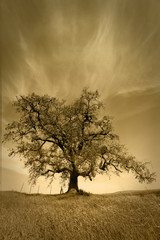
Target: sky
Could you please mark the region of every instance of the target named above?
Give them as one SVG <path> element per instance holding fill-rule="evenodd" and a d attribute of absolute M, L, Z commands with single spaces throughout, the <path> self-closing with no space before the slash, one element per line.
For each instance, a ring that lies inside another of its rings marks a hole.
<path fill-rule="evenodd" d="M 85 86 L 92 90 L 98 90 L 105 105 L 104 113 L 113 116 L 113 126 L 120 137 L 121 143 L 125 144 L 129 151 L 141 161 L 150 161 L 149 169 L 156 172 L 157 181 L 149 185 L 138 183 L 131 174 L 124 173 L 120 177 L 114 176 L 99 176 L 91 183 L 79 178 L 79 186 L 88 191 L 96 193 L 104 193 L 124 190 L 158 188 L 160 183 L 160 150 L 159 146 L 160 140 L 160 65 L 160 1 L 150 0 L 62 0 L 1 0 L 0 7 L 0 20 L 1 24 L 0 47 L 1 92 L 2 108 L 1 120 L 2 136 L 7 123 L 18 119 L 11 103 L 18 95 L 27 94 L 34 92 L 41 95 L 46 94 L 71 101 L 78 97 Z M 52 185 L 52 190 L 42 178 L 32 190 L 27 183 L 28 173 L 18 158 L 9 158 L 6 147 L 1 146 L 1 190 L 22 190 L 27 192 L 40 191 L 44 193 L 59 192 L 59 182 L 58 177 Z"/>

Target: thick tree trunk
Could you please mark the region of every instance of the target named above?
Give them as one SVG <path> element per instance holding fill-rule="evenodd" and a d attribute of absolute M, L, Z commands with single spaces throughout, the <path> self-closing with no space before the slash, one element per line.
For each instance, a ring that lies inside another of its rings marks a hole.
<path fill-rule="evenodd" d="M 69 192 L 72 190 L 78 192 L 78 173 L 75 171 L 73 171 L 70 176 L 70 179 L 68 191 Z"/>

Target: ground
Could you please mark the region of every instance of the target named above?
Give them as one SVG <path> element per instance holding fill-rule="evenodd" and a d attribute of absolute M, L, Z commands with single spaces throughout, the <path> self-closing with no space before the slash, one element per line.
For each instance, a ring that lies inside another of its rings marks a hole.
<path fill-rule="evenodd" d="M 109 240 L 160 240 L 160 190 L 155 191 L 148 191 L 128 192 L 100 195 L 78 195 L 74 193 L 58 195 L 45 195 L 39 194 L 33 195 L 15 192 L 0 192 L 0 239 L 16 239 L 14 240 L 23 239 L 44 239 L 48 240 L 52 239 L 57 240 L 64 239 L 68 240 L 72 239 L 77 240 L 81 239 L 102 240 L 106 239 Z"/>

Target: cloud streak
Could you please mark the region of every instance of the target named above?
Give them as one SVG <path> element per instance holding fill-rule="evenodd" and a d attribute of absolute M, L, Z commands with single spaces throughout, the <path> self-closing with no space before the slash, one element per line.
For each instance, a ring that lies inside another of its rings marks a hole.
<path fill-rule="evenodd" d="M 154 1 L 135 1 L 132 3 L 126 0 L 120 5 L 118 1 L 86 1 L 86 3 L 80 3 L 80 1 L 71 2 L 47 1 L 29 1 L 18 1 L 13 2 L 3 0 L 1 6 L 3 35 L 1 39 L 2 61 L 2 73 L 4 86 L 9 85 L 11 89 L 4 89 L 4 94 L 6 95 L 24 92 L 30 92 L 32 89 L 42 93 L 47 92 L 54 94 L 55 93 L 63 95 L 72 93 L 72 85 L 77 90 L 86 84 L 103 89 L 106 95 L 108 91 L 116 91 L 127 87 L 158 84 L 158 79 L 157 72 L 160 48 L 158 42 L 160 36 L 159 25 L 160 19 L 158 9 L 160 9 L 160 5 Z M 43 82 L 43 90 L 41 85 Z"/>

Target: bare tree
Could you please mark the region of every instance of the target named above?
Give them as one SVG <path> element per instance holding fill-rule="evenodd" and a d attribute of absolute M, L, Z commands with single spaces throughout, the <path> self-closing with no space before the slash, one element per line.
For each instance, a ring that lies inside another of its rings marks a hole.
<path fill-rule="evenodd" d="M 6 132 L 4 136 L 4 142 L 9 141 L 14 142 L 14 146 L 9 155 L 19 154 L 25 163 L 25 167 L 29 167 L 30 181 L 35 182 L 39 176 L 54 177 L 55 173 L 60 173 L 63 180 L 69 179 L 69 184 L 68 191 L 75 188 L 78 192 L 78 176 L 88 177 L 91 181 L 97 174 L 107 173 L 113 170 L 120 174 L 123 170 L 134 173 L 135 177 L 141 182 L 145 181 L 149 183 L 154 180 L 154 173 L 150 173 L 145 163 L 138 162 L 134 156 L 128 154 L 124 146 L 120 144 L 118 136 L 114 133 L 110 116 L 100 116 L 100 111 L 103 105 L 99 98 L 98 91 L 92 92 L 84 89 L 80 97 L 71 104 L 67 104 L 65 101 L 54 98 L 47 95 L 41 96 L 34 94 L 26 96 L 20 96 L 13 104 L 16 108 L 20 116 L 19 121 L 14 121 L 6 126 Z"/>

